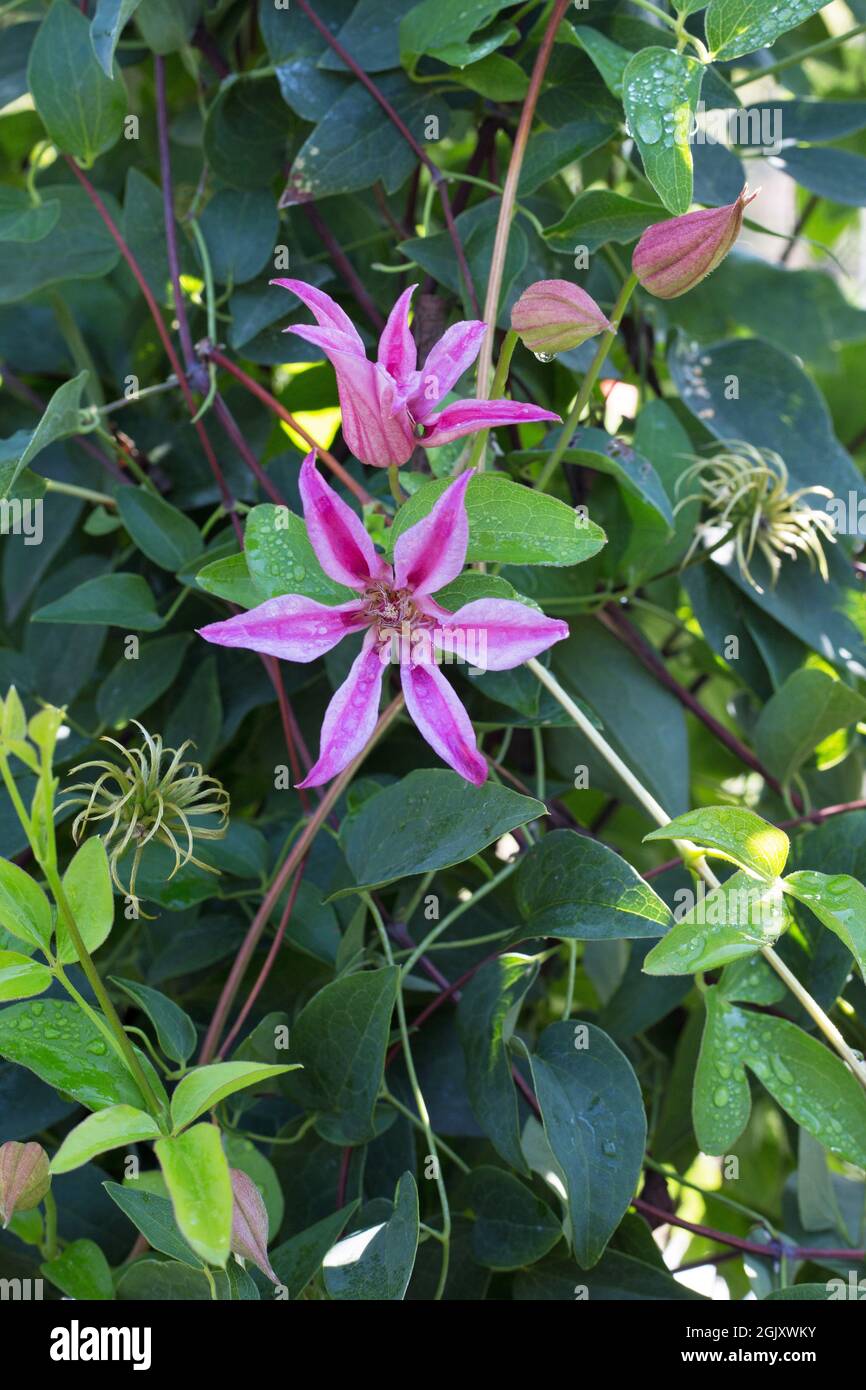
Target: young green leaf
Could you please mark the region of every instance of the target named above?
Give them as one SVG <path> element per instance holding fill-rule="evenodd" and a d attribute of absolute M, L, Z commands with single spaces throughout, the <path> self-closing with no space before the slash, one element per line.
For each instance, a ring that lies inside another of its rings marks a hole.
<path fill-rule="evenodd" d="M 777 692 L 764 704 L 755 729 L 755 746 L 759 757 L 781 782 L 787 784 L 822 741 L 837 731 L 866 718 L 866 699 L 856 691 L 821 670 L 809 668 L 793 672 Z"/>
<path fill-rule="evenodd" d="M 644 837 L 647 841 L 681 839 L 690 840 L 713 856 L 723 859 L 766 881 L 773 881 L 781 874 L 787 861 L 790 843 L 786 834 L 746 808 L 730 806 L 710 806 L 690 811 Z"/>
<path fill-rule="evenodd" d="M 568 1211 L 575 1258 L 582 1268 L 591 1268 L 599 1259 L 634 1195 L 643 1159 L 646 1131 L 646 1118 L 639 1084 L 626 1057 L 603 1031 L 591 1024 L 564 1021 L 547 1026 L 529 1060 L 547 1139 L 564 1175 L 568 1197 Z"/>
<path fill-rule="evenodd" d="M 174 1091 L 171 1102 L 171 1113 L 175 1132 L 183 1129 L 206 1111 L 214 1107 L 228 1095 L 296 1069 L 300 1064 L 278 1066 L 274 1065 L 244 1062 L 222 1062 L 196 1068 L 185 1075 Z"/>
<path fill-rule="evenodd" d="M 44 949 L 50 946 L 52 930 L 52 915 L 49 901 L 34 879 L 17 865 L 0 858 L 0 926 L 16 937 L 34 947 Z"/>
<path fill-rule="evenodd" d="M 249 574 L 258 592 L 257 602 L 289 593 L 298 593 L 322 603 L 334 605 L 346 602 L 354 597 L 353 591 L 329 578 L 322 569 L 308 537 L 303 520 L 283 506 L 261 504 L 253 509 L 247 518 L 244 536 L 244 552 Z"/>
<path fill-rule="evenodd" d="M 802 24 L 826 4 L 828 0 L 790 0 L 782 6 L 774 0 L 711 0 L 705 19 L 707 41 L 715 61 L 726 61 L 771 46 L 780 35 Z"/>
<path fill-rule="evenodd" d="M 644 49 L 632 57 L 623 75 L 623 101 L 629 128 L 638 147 L 647 176 L 667 209 L 676 216 L 687 212 L 692 201 L 693 181 L 693 165 L 690 141 L 690 121 L 697 108 L 705 66 L 695 58 L 656 46 Z"/>
<path fill-rule="evenodd" d="M 104 1109 L 89 1116 L 67 1134 L 51 1163 L 51 1172 L 55 1175 L 78 1168 L 100 1154 L 122 1146 L 159 1138 L 161 1131 L 153 1117 L 141 1110 L 125 1104 L 119 1104 Z"/>
<path fill-rule="evenodd" d="M 9 495 L 18 476 L 42 450 L 58 440 L 75 433 L 80 428 L 80 412 L 81 398 L 89 376 L 88 371 L 84 370 L 59 387 L 54 393 L 36 427 L 30 434 L 22 433 L 20 451 L 16 449 L 11 470 L 4 470 L 3 487 L 3 496 Z M 56 5 L 65 5 L 64 0 L 56 0 Z"/>
<path fill-rule="evenodd" d="M 484 473 L 472 479 L 466 493 L 466 507 L 469 524 L 468 562 L 481 561 L 521 564 L 568 566 L 584 562 L 600 551 L 606 540 L 604 533 L 595 523 L 582 518 L 557 498 L 518 485 L 502 474 Z M 451 480 L 447 478 L 423 484 L 401 507 L 387 535 L 392 548 L 401 534 L 428 514 Z"/>
<path fill-rule="evenodd" d="M 53 974 L 47 966 L 34 961 L 29 956 L 13 951 L 0 950 L 0 1002 L 24 999 L 43 993 L 53 983 Z"/>
<path fill-rule="evenodd" d="M 220 1130 L 216 1125 L 200 1123 L 182 1134 L 159 1139 L 154 1148 L 168 1188 L 176 1221 L 181 1233 L 192 1248 L 206 1263 L 224 1267 L 229 1255 L 233 1201 L 229 1168 L 222 1146 Z"/>
<path fill-rule="evenodd" d="M 97 836 L 90 836 L 77 850 L 63 877 L 64 892 L 80 934 L 91 955 L 104 943 L 111 931 L 114 919 L 114 900 L 107 854 L 103 841 Z M 65 922 L 63 912 L 59 910 L 56 928 L 56 946 L 58 958 L 64 965 L 78 960 L 78 954 Z"/>
<path fill-rule="evenodd" d="M 99 1029 L 72 1001 L 48 999 L 13 1004 L 0 1011 L 0 1055 L 27 1068 L 57 1090 L 70 1096 L 94 1112 L 120 1103 L 144 1110 L 145 1100 L 127 1069 Z M 151 1062 L 136 1050 L 138 1058 L 158 1098 L 164 1096 L 164 1091 Z"/>
<path fill-rule="evenodd" d="M 790 1117 L 832 1153 L 860 1167 L 866 1167 L 866 1100 L 859 1085 L 845 1065 L 823 1044 L 786 1019 L 743 1010 L 723 999 L 719 990 L 711 986 L 705 993 L 707 1020 L 694 1086 L 693 1111 L 696 1137 L 704 1153 L 726 1153 L 741 1134 L 749 1118 L 751 1099 L 744 1069 L 748 1067 Z"/>
<path fill-rule="evenodd" d="M 862 978 L 866 979 L 866 889 L 858 880 L 847 874 L 828 875 L 817 871 L 804 870 L 792 873 L 783 880 L 782 886 L 784 891 L 807 906 L 823 924 L 840 938 L 854 957 Z"/>
<path fill-rule="evenodd" d="M 57 1255 L 40 1266 L 40 1273 L 69 1298 L 77 1301 L 108 1300 L 114 1298 L 114 1286 L 110 1267 L 103 1251 L 92 1239 L 79 1239 L 71 1242 Z"/>
<path fill-rule="evenodd" d="M 792 919 L 779 884 L 759 883 L 743 871 L 738 871 L 722 885 L 699 897 L 696 903 L 646 956 L 642 969 L 649 975 L 682 975 L 712 969 L 753 954 L 763 947 L 773 945 L 791 923 Z"/>

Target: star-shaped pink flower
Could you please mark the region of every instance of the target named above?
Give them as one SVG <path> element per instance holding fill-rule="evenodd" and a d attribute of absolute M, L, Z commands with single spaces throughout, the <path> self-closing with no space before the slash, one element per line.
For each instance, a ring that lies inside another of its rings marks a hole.
<path fill-rule="evenodd" d="M 468 662 L 475 668 L 494 671 L 514 668 L 569 635 L 567 625 L 515 600 L 479 598 L 450 613 L 431 597 L 458 576 L 464 567 L 469 531 L 464 494 L 473 473 L 464 471 L 441 495 L 428 515 L 400 535 L 395 544 L 393 568 L 378 552 L 357 515 L 318 475 L 313 451 L 305 460 L 300 471 L 300 489 L 308 535 L 323 570 L 335 581 L 356 591 L 358 598 L 332 607 L 295 593 L 271 599 L 249 611 L 198 630 L 206 640 L 225 646 L 246 648 L 291 661 L 310 662 L 330 650 L 347 634 L 366 630 L 362 649 L 326 711 L 322 726 L 319 758 L 300 787 L 317 786 L 335 777 L 363 750 L 377 722 L 384 671 L 397 654 L 407 711 L 433 750 L 458 773 L 477 786 L 487 778 L 487 763 L 478 750 L 470 717 L 440 668 L 440 662 L 469 653 Z"/>
<path fill-rule="evenodd" d="M 379 342 L 377 362 L 368 361 L 363 341 L 348 316 L 328 294 L 302 281 L 283 278 L 270 281 L 291 291 L 311 310 L 319 326 L 293 325 L 285 330 L 321 348 L 336 370 L 343 434 L 350 451 L 364 464 L 382 467 L 405 464 L 418 444 L 425 448 L 437 447 L 478 430 L 500 425 L 559 420 L 557 415 L 533 405 L 507 400 L 461 400 L 441 410 L 435 409 L 477 357 L 487 326 L 481 321 L 462 321 L 450 327 L 432 348 L 421 371 L 416 369 L 417 353 L 407 318 L 415 285 L 406 289 L 392 308 Z"/>

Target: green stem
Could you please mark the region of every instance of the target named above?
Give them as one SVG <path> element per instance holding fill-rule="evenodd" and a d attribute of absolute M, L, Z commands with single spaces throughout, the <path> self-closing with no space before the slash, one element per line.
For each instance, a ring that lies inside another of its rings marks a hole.
<path fill-rule="evenodd" d="M 59 909 L 78 957 L 78 961 L 108 1023 L 124 1062 L 137 1084 L 153 1115 L 158 1118 L 162 1115 L 163 1107 L 153 1090 L 83 940 L 57 870 L 53 866 L 42 864 L 45 876 Z"/>
<path fill-rule="evenodd" d="M 534 657 L 525 663 L 568 714 L 586 738 L 600 753 L 658 825 L 665 826 L 672 819 L 660 804 L 635 776 L 599 731 L 557 681 Z M 862 1087 L 866 1091 L 866 1067 L 851 1049 L 834 1023 L 771 947 L 763 947 L 761 954 L 781 978 L 830 1043 L 847 1064 Z M 721 883 L 696 846 L 688 840 L 675 839 L 671 842 L 687 867 L 696 871 L 712 889 L 719 887 Z"/>
<path fill-rule="evenodd" d="M 117 505 L 115 498 L 107 494 L 101 493 L 88 488 L 48 478 L 45 479 L 47 491 L 79 498 L 94 504 L 114 509 Z"/>
<path fill-rule="evenodd" d="M 575 992 L 577 957 L 577 941 L 573 939 L 566 943 L 568 950 L 568 970 L 565 1002 L 563 1016 L 566 1020 L 570 1018 L 573 1009 Z"/>
<path fill-rule="evenodd" d="M 842 34 L 831 36 L 807 47 L 792 55 L 782 58 L 770 65 L 748 74 L 732 84 L 735 89 L 776 74 L 809 58 L 829 51 L 866 32 L 866 23 L 862 23 Z"/>
<path fill-rule="evenodd" d="M 88 374 L 86 389 L 94 406 L 101 407 L 104 403 L 104 397 L 99 376 L 87 345 L 74 318 L 65 302 L 56 291 L 49 296 L 52 307 L 58 326 L 78 371 L 86 370 Z"/>
<path fill-rule="evenodd" d="M 435 1164 L 435 1177 L 442 1213 L 442 1260 L 439 1278 L 433 1301 L 440 1301 L 443 1297 L 449 1271 L 451 1223 L 450 1208 L 438 1154 L 437 1141 L 431 1125 L 428 1111 L 416 1072 L 412 1055 L 401 978 L 398 982 L 396 1004 L 399 1030 L 401 1039 L 404 1063 L 418 1114 L 430 1152 Z M 375 903 L 368 893 L 362 895 L 373 917 L 384 955 L 389 965 L 394 965 L 391 945 L 383 919 Z"/>
<path fill-rule="evenodd" d="M 399 466 L 395 464 L 388 465 L 388 478 L 390 490 L 396 504 L 399 508 L 406 499 L 405 495 L 402 490 L 399 479 Z"/>
<path fill-rule="evenodd" d="M 675 18 L 651 2 L 651 0 L 632 0 L 639 7 L 652 14 L 662 21 L 668 27 L 677 32 L 678 27 L 678 23 Z"/>
<path fill-rule="evenodd" d="M 516 870 L 519 860 L 515 858 L 484 884 L 466 901 L 461 902 L 434 927 L 414 950 L 402 967 L 403 980 L 410 974 L 414 966 L 432 944 L 463 914 L 494 890 Z"/>
<path fill-rule="evenodd" d="M 57 1227 L 57 1206 L 50 1188 L 43 1197 L 44 1217 L 44 1239 L 40 1250 L 47 1261 L 54 1258 L 58 1252 Z"/>
<path fill-rule="evenodd" d="M 518 335 L 515 330 L 509 328 L 503 341 L 491 388 L 491 399 L 498 399 L 504 395 L 511 361 L 518 339 Z M 489 429 L 481 429 L 476 436 L 465 468 L 477 467 L 482 472 L 485 464 L 486 443 L 490 433 Z"/>
<path fill-rule="evenodd" d="M 415 1127 L 423 1132 L 424 1128 L 423 1123 L 416 1114 L 390 1093 L 387 1089 L 383 1094 L 382 1098 L 406 1118 Z M 452 1149 L 439 1137 L 437 1141 L 439 1148 L 464 1174 L 471 1171 L 470 1166 Z M 435 1232 L 437 1237 L 442 1234 Z"/>
<path fill-rule="evenodd" d="M 633 273 L 624 283 L 611 315 L 611 328 L 602 335 L 594 358 L 584 378 L 573 407 L 553 450 L 548 457 L 536 483 L 537 489 L 544 491 L 569 445 L 580 418 L 590 398 L 598 376 L 608 352 L 616 336 L 623 315 L 638 281 Z"/>

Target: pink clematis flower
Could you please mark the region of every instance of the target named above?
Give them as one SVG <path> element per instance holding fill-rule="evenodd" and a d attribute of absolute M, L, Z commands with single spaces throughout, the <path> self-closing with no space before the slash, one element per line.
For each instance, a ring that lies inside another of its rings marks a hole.
<path fill-rule="evenodd" d="M 344 439 L 355 457 L 365 464 L 382 467 L 406 464 L 417 445 L 427 448 L 437 447 L 482 428 L 538 421 L 555 421 L 561 417 L 533 405 L 507 400 L 462 400 L 440 410 L 435 409 L 477 357 L 487 326 L 481 321 L 463 321 L 452 326 L 432 348 L 421 371 L 416 370 L 417 352 L 408 321 L 410 302 L 416 286 L 407 288 L 393 307 L 379 341 L 377 362 L 368 361 L 361 337 L 344 311 L 324 292 L 299 280 L 283 278 L 269 282 L 292 291 L 312 312 L 319 326 L 295 325 L 284 329 L 321 348 L 336 370 Z"/>
<path fill-rule="evenodd" d="M 384 670 L 397 651 L 406 706 L 417 727 L 435 752 L 458 773 L 477 786 L 487 778 L 487 763 L 478 750 L 470 717 L 441 670 L 439 662 L 470 651 L 473 667 L 494 671 L 514 668 L 568 635 L 568 625 L 517 601 L 482 597 L 450 613 L 431 596 L 457 577 L 463 568 L 469 538 L 465 494 L 472 471 L 462 473 L 440 496 L 429 515 L 402 533 L 395 544 L 393 567 L 379 554 L 357 515 L 319 476 L 312 451 L 301 466 L 300 489 L 309 537 L 323 570 L 334 580 L 356 591 L 358 598 L 332 607 L 297 594 L 272 598 L 251 610 L 198 630 L 206 640 L 225 646 L 245 648 L 292 661 L 310 662 L 333 648 L 346 634 L 367 630 L 362 648 L 342 686 L 334 693 L 323 719 L 319 757 L 300 787 L 318 786 L 340 773 L 369 741 L 377 720 Z"/>

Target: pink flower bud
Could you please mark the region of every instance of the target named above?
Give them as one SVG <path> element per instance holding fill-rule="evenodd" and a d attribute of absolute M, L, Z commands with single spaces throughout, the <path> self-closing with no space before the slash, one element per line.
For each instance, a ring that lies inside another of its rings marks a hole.
<path fill-rule="evenodd" d="M 0 1214 L 5 1228 L 16 1211 L 27 1211 L 36 1207 L 50 1188 L 49 1160 L 47 1153 L 38 1143 L 9 1141 L 0 1146 Z"/>
<path fill-rule="evenodd" d="M 268 1231 L 268 1217 L 264 1202 L 256 1184 L 245 1172 L 232 1168 L 230 1174 L 234 1200 L 231 1237 L 231 1252 L 254 1263 L 275 1285 L 280 1283 L 270 1264 L 267 1253 Z"/>
<path fill-rule="evenodd" d="M 581 288 L 565 280 L 546 280 L 533 283 L 525 290 L 515 304 L 511 313 L 511 325 L 529 350 L 541 356 L 550 356 L 575 348 L 600 332 L 610 329 L 611 325 L 593 299 Z"/>
<path fill-rule="evenodd" d="M 757 195 L 757 191 L 750 195 L 746 185 L 734 204 L 689 213 L 651 226 L 641 235 L 632 257 L 632 269 L 642 287 L 657 298 L 673 299 L 692 289 L 720 264 L 732 247 L 740 233 L 745 208 Z"/>

